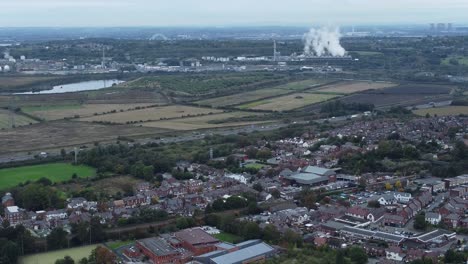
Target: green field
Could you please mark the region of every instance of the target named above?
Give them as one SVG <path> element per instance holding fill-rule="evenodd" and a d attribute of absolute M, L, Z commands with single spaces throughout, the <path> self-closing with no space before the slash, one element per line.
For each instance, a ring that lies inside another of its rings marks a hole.
<path fill-rule="evenodd" d="M 71 179 L 73 174 L 75 173 L 82 178 L 95 176 L 96 170 L 90 167 L 86 166 L 75 166 L 70 164 L 64 163 L 54 163 L 52 164 L 37 165 L 31 166 L 26 166 L 14 168 L 0 169 L 0 189 L 5 189 L 9 188 L 14 187 L 23 182 L 30 181 L 35 181 L 43 177 L 50 179 L 53 182 L 60 182 L 66 180 Z"/>
<path fill-rule="evenodd" d="M 468 106 L 448 106 L 446 107 L 434 108 L 422 109 L 414 110 L 413 112 L 418 115 L 423 116 L 427 114 L 431 115 L 432 116 L 436 115 L 441 116 L 451 116 L 463 114 L 464 115 L 468 115 Z"/>
<path fill-rule="evenodd" d="M 87 246 L 68 249 L 48 252 L 44 253 L 37 254 L 25 256 L 21 258 L 18 263 L 21 264 L 54 264 L 57 259 L 64 258 L 65 256 L 69 256 L 75 260 L 75 263 L 77 263 L 83 258 L 87 258 L 96 247 L 100 245 L 96 244 Z"/>
<path fill-rule="evenodd" d="M 233 95 L 218 97 L 210 99 L 202 100 L 195 103 L 203 105 L 209 105 L 213 107 L 230 106 L 240 104 L 246 102 L 258 100 L 268 97 L 286 94 L 286 93 L 290 92 L 285 89 L 278 89 L 273 88 L 269 89 L 261 89 L 253 91 L 246 92 Z"/>
<path fill-rule="evenodd" d="M 384 54 L 380 52 L 368 51 L 349 51 L 350 53 L 355 52 L 353 53 L 357 53 L 362 56 L 369 56 L 382 55 Z"/>
<path fill-rule="evenodd" d="M 255 163 L 251 163 L 246 165 L 245 164 L 245 168 L 261 169 L 266 165 Z"/>
<path fill-rule="evenodd" d="M 242 237 L 240 237 L 236 235 L 228 233 L 222 232 L 221 233 L 213 235 L 213 236 L 219 240 L 226 242 L 233 243 L 233 244 L 241 242 L 243 240 Z"/>
<path fill-rule="evenodd" d="M 244 109 L 262 110 L 273 111 L 286 111 L 300 108 L 305 106 L 314 104 L 326 101 L 340 96 L 335 94 L 299 93 L 296 93 L 285 96 L 278 97 L 266 100 L 262 100 L 242 105 L 237 108 Z"/>
<path fill-rule="evenodd" d="M 278 89 L 297 90 L 301 90 L 322 84 L 326 83 L 325 82 L 321 80 L 314 79 L 310 79 L 308 80 L 299 81 L 293 82 L 287 83 L 287 84 L 275 87 L 274 88 Z"/>
<path fill-rule="evenodd" d="M 452 57 L 448 57 L 443 60 L 442 60 L 441 64 L 444 65 L 452 65 L 454 64 L 450 61 L 457 61 L 459 65 L 461 65 L 468 66 L 468 57 L 458 56 L 450 56 Z"/>
<path fill-rule="evenodd" d="M 37 121 L 23 115 L 17 114 L 18 113 L 13 113 L 8 110 L 0 109 L 0 129 L 4 129 L 11 128 L 12 123 L 14 122 L 16 128 L 17 127 L 24 126 L 32 124 L 37 123 Z"/>
<path fill-rule="evenodd" d="M 110 248 L 110 249 L 115 250 L 123 246 L 124 246 L 134 243 L 134 241 L 112 241 L 114 242 L 109 242 L 105 244 Z"/>

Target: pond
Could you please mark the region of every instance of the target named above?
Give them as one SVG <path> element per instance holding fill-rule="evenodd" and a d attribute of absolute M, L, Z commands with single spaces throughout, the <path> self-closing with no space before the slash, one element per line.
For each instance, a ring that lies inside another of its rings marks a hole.
<path fill-rule="evenodd" d="M 30 92 L 18 93 L 14 94 L 21 95 L 44 94 L 56 94 L 61 93 L 78 92 L 85 91 L 98 90 L 110 87 L 124 82 L 124 81 L 113 79 L 115 80 L 98 80 L 81 82 L 61 85 L 55 86 L 50 90 L 34 91 Z"/>

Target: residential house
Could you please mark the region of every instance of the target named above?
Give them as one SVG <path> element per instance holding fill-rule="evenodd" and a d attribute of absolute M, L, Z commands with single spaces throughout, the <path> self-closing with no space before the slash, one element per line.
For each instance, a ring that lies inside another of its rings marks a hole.
<path fill-rule="evenodd" d="M 441 222 L 442 218 L 440 214 L 438 213 L 431 212 L 427 212 L 425 215 L 425 221 L 433 225 L 437 225 Z"/>
<path fill-rule="evenodd" d="M 402 249 L 399 247 L 395 246 L 391 246 L 385 250 L 387 259 L 395 261 L 402 262 L 406 255 L 404 254 Z"/>

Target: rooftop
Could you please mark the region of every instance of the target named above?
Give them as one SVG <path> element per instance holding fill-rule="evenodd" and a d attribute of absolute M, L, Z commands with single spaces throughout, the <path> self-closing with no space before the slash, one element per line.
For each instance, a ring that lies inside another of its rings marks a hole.
<path fill-rule="evenodd" d="M 212 263 L 219 264 L 241 263 L 245 261 L 262 255 L 274 253 L 274 249 L 266 243 L 261 242 L 257 244 L 241 249 L 237 251 L 216 257 L 212 259 Z"/>
<path fill-rule="evenodd" d="M 174 233 L 177 238 L 186 242 L 193 245 L 210 244 L 218 243 L 219 241 L 200 228 L 194 228 L 190 229 L 187 229 Z"/>
<path fill-rule="evenodd" d="M 168 255 L 177 254 L 177 251 L 169 244 L 163 239 L 159 238 L 146 238 L 148 239 L 138 240 L 140 244 L 155 254 L 159 256 L 163 256 Z"/>
<path fill-rule="evenodd" d="M 417 237 L 417 239 L 423 242 L 429 242 L 433 240 L 436 240 L 444 236 L 451 237 L 456 235 L 456 233 L 445 230 L 440 229 L 436 229 L 436 230 L 430 232 Z"/>

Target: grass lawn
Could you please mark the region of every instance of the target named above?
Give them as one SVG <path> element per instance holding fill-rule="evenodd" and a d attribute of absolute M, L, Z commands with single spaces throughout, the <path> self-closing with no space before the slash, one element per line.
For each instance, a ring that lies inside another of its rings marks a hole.
<path fill-rule="evenodd" d="M 4 189 L 14 187 L 23 182 L 30 181 L 34 181 L 44 177 L 49 179 L 53 182 L 59 182 L 70 179 L 75 172 L 79 177 L 83 178 L 87 177 L 91 177 L 95 175 L 96 171 L 95 169 L 87 166 L 76 166 L 66 163 L 51 163 L 53 164 L 48 164 L 29 166 L 18 167 L 14 168 L 0 169 L 0 189 Z"/>
<path fill-rule="evenodd" d="M 384 54 L 380 52 L 368 51 L 349 51 L 350 53 L 353 52 L 357 53 L 362 56 L 369 56 L 382 55 Z"/>
<path fill-rule="evenodd" d="M 233 244 L 241 242 L 243 240 L 242 237 L 240 237 L 236 235 L 228 233 L 223 232 L 218 234 L 212 235 L 219 240 L 226 242 L 233 243 Z"/>
<path fill-rule="evenodd" d="M 463 65 L 467 66 L 468 64 L 468 57 L 458 56 L 451 56 L 446 58 L 440 63 L 443 65 L 452 65 L 450 61 L 453 59 L 457 61 L 459 65 Z"/>
<path fill-rule="evenodd" d="M 414 110 L 413 112 L 418 115 L 423 116 L 425 116 L 427 113 L 433 116 L 436 114 L 440 116 L 461 115 L 460 114 L 468 115 L 468 106 L 449 106 L 445 107 L 435 108 L 422 109 Z"/>
<path fill-rule="evenodd" d="M 21 257 L 19 260 L 19 264 L 54 264 L 57 259 L 64 258 L 65 256 L 69 256 L 75 260 L 75 263 L 78 263 L 82 258 L 89 257 L 90 253 L 99 245 L 97 244 L 87 246 L 68 249 L 48 252 Z"/>
<path fill-rule="evenodd" d="M 127 241 L 115 241 L 107 243 L 106 244 L 110 249 L 115 250 L 123 246 L 124 246 L 134 243 L 134 241 L 129 240 Z"/>
<path fill-rule="evenodd" d="M 239 106 L 239 108 L 244 109 L 262 110 L 275 111 L 284 111 L 291 110 L 318 103 L 326 101 L 340 96 L 335 94 L 299 93 L 295 93 L 290 95 L 269 99 L 271 100 L 263 100 Z"/>
<path fill-rule="evenodd" d="M 247 168 L 261 169 L 266 165 L 256 163 L 251 163 L 244 166 Z"/>
<path fill-rule="evenodd" d="M 57 105 L 49 104 L 47 105 L 27 106 L 21 108 L 22 110 L 23 111 L 27 113 L 38 111 L 42 111 L 61 110 L 74 110 L 79 109 L 83 106 L 79 104 L 73 104 Z"/>

